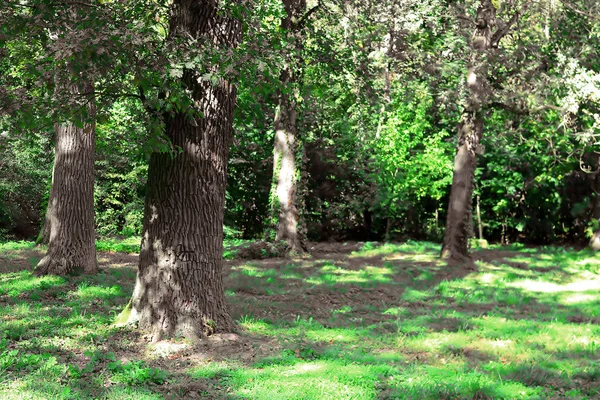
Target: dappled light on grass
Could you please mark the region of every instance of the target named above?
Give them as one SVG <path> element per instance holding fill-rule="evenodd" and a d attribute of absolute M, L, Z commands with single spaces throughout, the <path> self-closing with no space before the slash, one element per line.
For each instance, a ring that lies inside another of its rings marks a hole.
<path fill-rule="evenodd" d="M 329 264 L 327 264 L 319 269 L 320 274 L 307 279 L 305 282 L 316 285 L 323 285 L 321 284 L 332 285 L 345 283 L 354 284 L 374 284 L 378 282 L 386 283 L 391 281 L 391 276 L 394 272 L 389 268 L 381 268 L 370 266 L 366 266 L 362 269 L 358 271 L 353 270 L 349 270 Z"/>
<path fill-rule="evenodd" d="M 290 324 L 274 324 L 259 320 L 255 320 L 250 317 L 243 317 L 240 322 L 240 326 L 252 333 L 277 337 L 304 338 L 316 342 L 327 342 L 331 343 L 340 342 L 344 342 L 349 343 L 357 341 L 361 334 L 354 328 L 342 329 L 344 328 L 328 328 L 310 319 L 306 320 L 298 318 Z"/>
<path fill-rule="evenodd" d="M 180 338 L 149 345 L 130 328 L 118 329 L 110 325 L 129 299 L 135 277 L 135 257 L 116 253 L 102 253 L 104 271 L 96 276 L 60 278 L 50 277 L 34 278 L 29 270 L 0 272 L 0 360 L 1 398 L 57 398 L 159 399 L 171 396 L 176 398 L 329 399 L 499 398 L 512 399 L 549 398 L 595 398 L 600 388 L 600 318 L 597 262 L 588 252 L 493 250 L 475 251 L 477 271 L 450 271 L 441 266 L 436 256 L 439 246 L 412 242 L 405 244 L 371 244 L 350 254 L 323 254 L 321 258 L 228 262 L 225 269 L 226 297 L 240 330 L 239 335 L 194 343 Z M 16 253 L 13 263 L 29 269 L 25 254 Z"/>
<path fill-rule="evenodd" d="M 59 286 L 64 285 L 66 281 L 64 278 L 55 276 L 46 276 L 38 278 L 33 275 L 30 271 L 20 271 L 22 272 L 10 273 L 0 275 L 0 295 L 6 295 L 10 297 L 17 297 L 23 293 L 34 291 L 40 291 Z"/>

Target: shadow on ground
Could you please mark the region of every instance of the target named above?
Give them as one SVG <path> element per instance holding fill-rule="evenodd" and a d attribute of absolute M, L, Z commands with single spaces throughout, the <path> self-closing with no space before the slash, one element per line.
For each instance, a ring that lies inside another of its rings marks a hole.
<path fill-rule="evenodd" d="M 136 256 L 101 253 L 102 273 L 92 277 L 34 278 L 30 272 L 40 254 L 31 248 L 0 254 L 0 316 L 2 323 L 0 350 L 1 398 L 220 398 L 285 399 L 460 398 L 596 398 L 600 388 L 600 327 L 600 263 L 592 253 L 552 249 L 490 249 L 473 252 L 478 270 L 448 269 L 437 257 L 439 249 L 434 243 L 377 244 L 313 245 L 312 258 L 227 261 L 224 268 L 226 295 L 232 314 L 239 323 L 239 332 L 191 343 L 181 338 L 150 345 L 133 329 L 113 329 L 109 323 L 129 300 L 135 277 Z"/>

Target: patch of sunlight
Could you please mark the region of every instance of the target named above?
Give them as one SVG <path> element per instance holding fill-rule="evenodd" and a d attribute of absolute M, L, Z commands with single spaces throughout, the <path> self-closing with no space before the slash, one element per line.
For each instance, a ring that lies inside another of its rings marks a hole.
<path fill-rule="evenodd" d="M 388 309 L 383 312 L 384 315 L 388 315 L 399 316 L 408 314 L 408 312 L 406 308 L 402 307 L 393 307 Z"/>
<path fill-rule="evenodd" d="M 389 385 L 393 397 L 394 391 L 403 398 L 499 398 L 522 399 L 537 398 L 541 393 L 541 388 L 529 388 L 524 384 L 507 380 L 503 380 L 501 376 L 488 374 L 474 369 L 469 369 L 447 366 L 443 368 L 431 366 L 424 366 L 420 365 L 402 370 L 402 375 L 396 379 L 390 379 Z"/>
<path fill-rule="evenodd" d="M 596 258 L 586 258 L 575 262 L 576 265 L 580 265 L 593 264 L 600 265 L 600 259 Z"/>
<path fill-rule="evenodd" d="M 386 261 L 403 260 L 408 260 L 416 262 L 438 262 L 439 260 L 437 256 L 433 254 L 413 254 L 399 253 L 395 253 L 395 254 L 388 256 L 382 258 Z"/>
<path fill-rule="evenodd" d="M 381 375 L 387 373 L 388 367 L 365 365 L 346 364 L 340 361 L 321 361 L 315 362 L 303 362 L 292 365 L 268 365 L 258 369 L 238 369 L 228 377 L 228 383 L 234 388 L 234 393 L 244 398 L 261 399 L 346 399 L 371 399 L 376 397 L 377 393 L 375 385 Z"/>
<path fill-rule="evenodd" d="M 475 337 L 477 338 L 473 338 L 470 344 L 470 348 L 480 352 L 483 354 L 488 354 L 496 356 L 506 356 L 504 357 L 510 356 L 517 352 L 515 342 L 514 340 L 503 337 L 501 338 L 490 339 Z"/>
<path fill-rule="evenodd" d="M 574 293 L 576 294 L 565 295 L 559 302 L 566 305 L 568 305 L 597 302 L 600 301 L 600 293 L 588 294 L 590 293 Z"/>
<path fill-rule="evenodd" d="M 296 272 L 285 272 L 279 277 L 282 279 L 295 279 L 299 280 L 303 279 L 302 275 Z"/>
<path fill-rule="evenodd" d="M 483 317 L 472 318 L 472 322 L 482 327 L 482 331 L 480 331 L 481 337 L 491 339 L 504 339 L 510 337 L 513 341 L 517 338 L 536 336 L 540 335 L 547 325 L 538 322 L 526 320 L 516 320 L 492 316 L 481 316 Z"/>
<path fill-rule="evenodd" d="M 430 253 L 437 254 L 440 249 L 440 245 L 438 244 L 427 242 L 415 242 L 410 240 L 402 244 L 396 243 L 389 243 L 381 244 L 370 242 L 365 243 L 363 247 L 358 251 L 351 253 L 350 257 L 363 257 L 384 256 L 388 254 L 401 252 L 406 253 L 413 253 L 417 254 Z"/>
<path fill-rule="evenodd" d="M 273 269 L 262 269 L 252 265 L 245 264 L 231 268 L 235 270 L 239 270 L 241 274 L 252 277 L 274 277 L 277 275 L 277 271 Z"/>
<path fill-rule="evenodd" d="M 517 263 L 530 263 L 533 261 L 531 257 L 519 256 L 513 256 L 515 257 L 506 258 L 505 257 L 506 261 Z"/>
<path fill-rule="evenodd" d="M 288 376 L 310 372 L 315 371 L 322 369 L 323 369 L 323 365 L 314 363 L 299 363 L 301 364 L 296 364 L 292 369 L 285 371 L 281 372 L 283 376 Z"/>
<path fill-rule="evenodd" d="M 593 342 L 595 342 L 595 340 L 593 340 L 588 336 L 584 336 L 578 337 L 576 336 L 572 338 L 572 342 L 578 344 L 582 344 L 586 346 Z"/>
<path fill-rule="evenodd" d="M 8 318 L 13 319 L 21 318 L 25 318 L 29 317 L 32 313 L 31 307 L 29 303 L 22 303 L 20 304 L 12 305 L 5 307 L 0 307 L 0 315 L 4 315 Z"/>
<path fill-rule="evenodd" d="M 29 250 L 35 248 L 35 242 L 21 241 L 14 241 L 10 242 L 6 242 L 0 243 L 0 252 L 4 252 L 24 250 Z"/>
<path fill-rule="evenodd" d="M 189 343 L 177 343 L 165 340 L 155 343 L 150 345 L 149 348 L 152 354 L 161 357 L 166 357 L 188 349 L 191 347 Z"/>
<path fill-rule="evenodd" d="M 120 286 L 114 285 L 112 287 L 92 286 L 88 286 L 82 284 L 73 294 L 82 300 L 110 299 L 111 298 L 118 297 L 123 295 L 122 289 Z"/>
<path fill-rule="evenodd" d="M 357 332 L 349 329 L 337 328 L 326 328 L 322 327 L 318 328 L 313 329 L 307 330 L 302 333 L 309 339 L 318 342 L 332 342 L 336 343 L 340 342 L 343 343 L 356 342 L 359 340 L 359 336 Z"/>
<path fill-rule="evenodd" d="M 238 366 L 225 361 L 217 362 L 213 361 L 188 370 L 188 374 L 194 378 L 198 379 L 199 378 L 214 378 L 220 375 L 227 373 L 228 371 L 235 370 Z"/>
<path fill-rule="evenodd" d="M 401 298 L 402 301 L 412 302 L 425 300 L 431 297 L 432 297 L 430 293 L 426 291 L 422 291 L 409 288 L 407 288 L 402 295 Z"/>
<path fill-rule="evenodd" d="M 506 348 L 512 346 L 513 342 L 513 341 L 509 339 L 507 340 L 496 339 L 496 340 L 488 342 L 491 348 Z"/>
<path fill-rule="evenodd" d="M 596 290 L 600 290 L 600 278 L 593 279 L 579 280 L 562 285 L 551 282 L 548 282 L 536 280 L 530 280 L 530 279 L 508 283 L 507 286 L 521 289 L 533 292 L 546 293 L 569 292 L 583 292 Z"/>
<path fill-rule="evenodd" d="M 323 266 L 320 270 L 322 275 L 309 277 L 305 282 L 315 285 L 329 284 L 330 285 L 344 283 L 349 284 L 372 283 L 387 283 L 391 281 L 392 269 L 388 267 L 381 267 L 367 266 L 363 269 L 359 270 L 348 270 L 330 264 Z"/>
<path fill-rule="evenodd" d="M 583 324 L 553 323 L 547 323 L 540 329 L 535 332 L 530 331 L 526 334 L 521 334 L 521 339 L 526 341 L 527 347 L 522 350 L 531 352 L 533 348 L 543 349 L 544 353 L 553 352 L 563 352 L 566 350 L 585 353 L 591 350 L 595 351 L 596 344 L 600 342 L 600 332 L 596 329 L 595 325 Z M 513 337 L 519 336 L 519 332 L 515 332 Z"/>
<path fill-rule="evenodd" d="M 273 329 L 272 325 L 269 324 L 261 320 L 255 319 L 249 316 L 243 316 L 239 322 L 240 327 L 241 326 L 250 332 L 255 333 L 260 333 L 265 334 Z"/>
<path fill-rule="evenodd" d="M 340 342 L 344 343 L 358 341 L 359 337 L 359 333 L 355 329 L 339 328 L 327 328 L 318 323 L 308 320 L 297 319 L 293 326 L 279 326 L 247 316 L 238 321 L 240 326 L 252 333 L 258 333 L 269 336 L 281 336 L 290 337 L 301 336 L 316 342 Z"/>
<path fill-rule="evenodd" d="M 424 339 L 422 345 L 422 349 L 426 349 L 432 351 L 438 351 L 448 340 L 448 338 L 444 336 L 435 335 L 435 337 L 432 337 Z"/>
<path fill-rule="evenodd" d="M 498 273 L 497 273 L 487 272 L 489 273 L 484 273 L 480 275 L 477 279 L 482 283 L 487 284 L 491 284 L 501 279 Z"/>
<path fill-rule="evenodd" d="M 344 314 L 348 313 L 352 311 L 352 307 L 347 305 L 341 308 L 336 310 L 332 310 L 332 313 L 335 314 Z"/>
<path fill-rule="evenodd" d="M 22 271 L 17 273 L 2 274 L 0 278 L 0 295 L 6 294 L 10 297 L 16 297 L 21 293 L 39 289 L 41 290 L 50 288 L 50 287 L 63 285 L 66 282 L 64 278 L 55 276 L 48 276 L 36 277 L 29 271 Z"/>
<path fill-rule="evenodd" d="M 472 342 L 473 338 L 468 333 L 462 332 L 429 332 L 418 336 L 401 338 L 398 344 L 408 350 L 421 352 L 426 351 L 438 351 L 444 348 L 450 347 L 461 348 L 465 345 Z"/>

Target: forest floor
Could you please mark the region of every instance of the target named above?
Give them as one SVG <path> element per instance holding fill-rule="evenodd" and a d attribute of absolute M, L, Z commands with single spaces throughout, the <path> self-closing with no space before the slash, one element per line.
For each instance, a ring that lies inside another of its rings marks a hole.
<path fill-rule="evenodd" d="M 499 399 L 600 398 L 600 257 L 590 252 L 553 248 L 497 247 L 473 250 L 476 269 L 448 269 L 438 257 L 439 246 L 431 243 L 377 244 L 371 243 L 311 244 L 311 257 L 293 259 L 227 260 L 225 268 L 226 298 L 239 328 L 236 333 L 217 335 L 196 343 L 181 339 L 149 344 L 134 328 L 116 328 L 110 324 L 128 301 L 133 289 L 137 257 L 127 243 L 99 246 L 102 272 L 95 276 L 35 278 L 31 272 L 43 253 L 26 242 L 0 244 L 0 399 L 220 399 Z"/>

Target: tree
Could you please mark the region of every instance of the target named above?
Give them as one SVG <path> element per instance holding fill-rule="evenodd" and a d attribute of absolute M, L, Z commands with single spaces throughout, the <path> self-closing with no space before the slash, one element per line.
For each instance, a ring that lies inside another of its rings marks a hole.
<path fill-rule="evenodd" d="M 85 100 L 85 112 L 84 120 L 56 123 L 56 142 L 52 184 L 44 228 L 48 233 L 48 250 L 34 271 L 35 275 L 64 275 L 78 273 L 94 274 L 98 271 L 96 257 L 94 219 L 94 203 L 95 105 L 93 99 Z M 66 83 L 64 87 L 68 87 L 73 96 L 78 96 L 82 93 L 89 93 L 93 91 L 93 84 L 82 78 L 79 85 Z M 62 90 L 63 85 L 58 85 L 58 90 Z"/>
<path fill-rule="evenodd" d="M 490 52 L 498 47 L 499 42 L 510 30 L 512 26 L 517 20 L 519 14 L 516 10 L 509 22 L 497 21 L 496 14 L 496 7 L 491 0 L 481 0 L 477 9 L 476 16 L 473 22 L 475 29 L 471 42 L 472 52 L 470 58 L 466 80 L 467 88 L 467 98 L 458 128 L 458 144 L 454 164 L 454 168 L 450 198 L 448 207 L 447 220 L 441 254 L 452 262 L 462 262 L 469 258 L 468 251 L 468 242 L 472 229 L 472 217 L 471 213 L 474 184 L 474 177 L 477 161 L 477 155 L 483 153 L 480 143 L 483 134 L 484 120 L 484 113 L 489 106 L 490 92 L 490 85 L 488 81 L 489 63 L 488 57 Z"/>
<path fill-rule="evenodd" d="M 226 308 L 222 278 L 223 220 L 228 153 L 232 138 L 232 121 L 236 98 L 236 87 L 223 78 L 210 82 L 193 69 L 184 68 L 178 75 L 183 86 L 191 95 L 191 102 L 171 108 L 163 113 L 166 136 L 177 150 L 174 154 L 167 152 L 155 152 L 151 155 L 144 212 L 143 235 L 136 284 L 127 318 L 129 322 L 138 322 L 141 329 L 150 331 L 153 340 L 178 334 L 194 338 L 218 332 L 230 331 L 235 326 Z M 236 46 L 241 37 L 241 23 L 230 15 L 232 10 L 224 10 L 219 1 L 176 0 L 172 6 L 168 40 L 174 43 L 189 40 L 212 43 L 226 52 Z"/>
<path fill-rule="evenodd" d="M 298 190 L 297 185 L 300 175 L 300 169 L 297 163 L 299 143 L 297 122 L 298 114 L 298 104 L 302 54 L 303 48 L 303 29 L 306 19 L 318 5 L 305 15 L 306 5 L 306 0 L 283 0 L 285 14 L 281 22 L 281 28 L 286 35 L 286 41 L 291 51 L 286 55 L 287 59 L 280 76 L 281 90 L 279 94 L 279 101 L 274 122 L 274 129 L 275 133 L 274 144 L 273 179 L 271 191 L 272 215 L 277 222 L 276 239 L 285 241 L 293 252 L 304 252 L 305 248 L 299 229 Z"/>
<path fill-rule="evenodd" d="M 34 275 L 63 275 L 81 273 L 92 274 L 98 272 L 95 244 L 94 215 L 94 186 L 95 124 L 96 107 L 95 103 L 93 74 L 75 63 L 57 60 L 57 65 L 64 67 L 57 70 L 54 77 L 54 95 L 58 98 L 67 98 L 70 117 L 67 121 L 55 122 L 55 155 L 52 179 L 52 185 L 42 236 L 47 235 L 48 250 L 34 271 Z M 84 36 L 90 32 L 76 30 L 79 24 L 85 24 L 86 16 L 81 5 L 68 3 L 62 11 L 65 23 L 56 25 L 55 35 L 57 39 L 48 45 L 57 50 L 81 45 L 81 38 L 76 37 L 82 32 Z"/>

